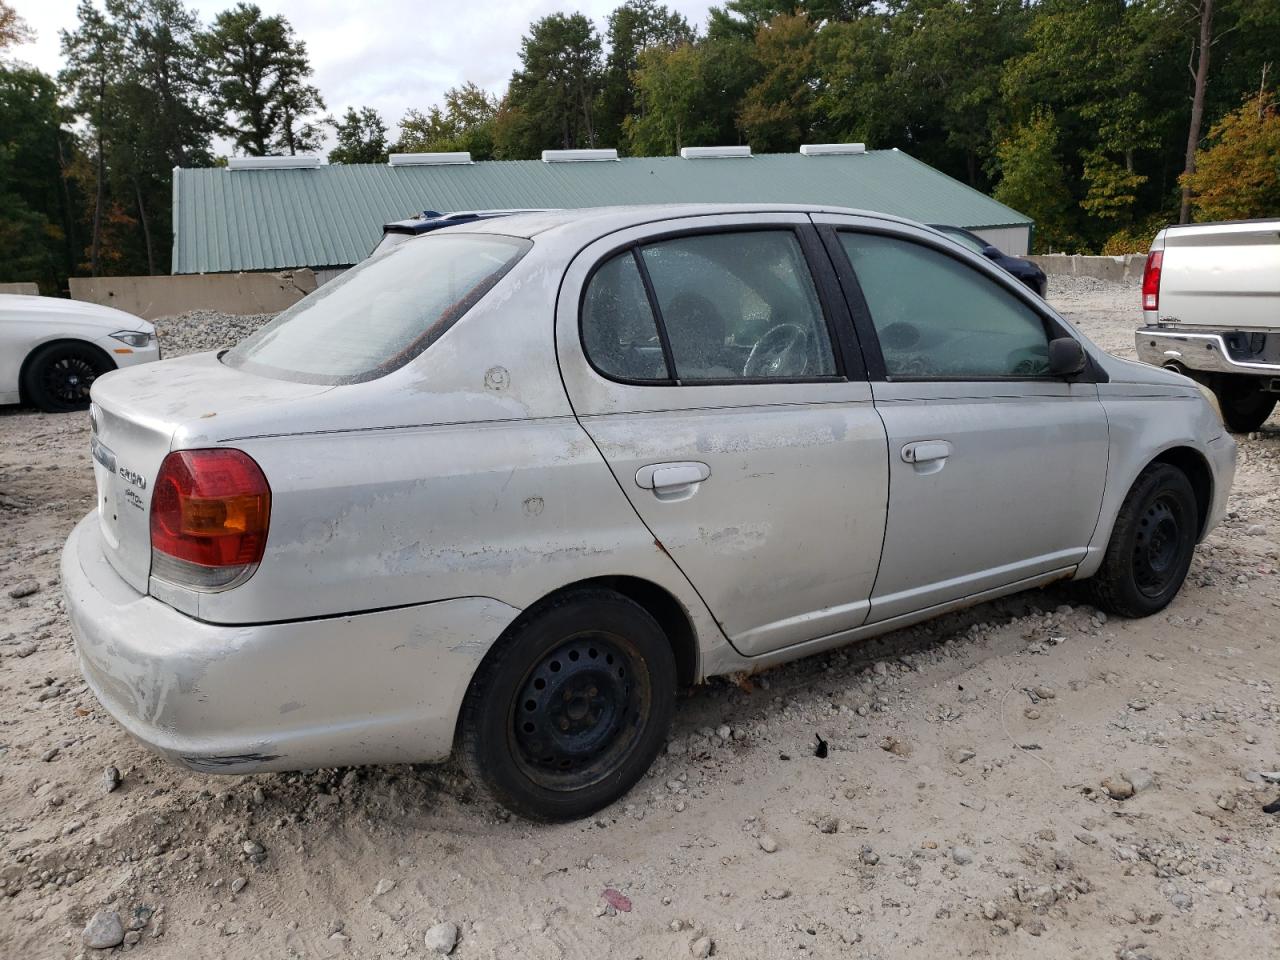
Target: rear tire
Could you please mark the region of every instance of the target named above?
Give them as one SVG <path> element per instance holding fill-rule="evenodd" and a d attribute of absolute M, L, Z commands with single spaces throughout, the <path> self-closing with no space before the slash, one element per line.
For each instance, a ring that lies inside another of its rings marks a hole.
<path fill-rule="evenodd" d="M 670 642 L 656 620 L 636 603 L 609 590 L 585 589 L 571 592 L 521 616 L 485 659 L 472 682 L 461 708 L 457 746 L 460 763 L 470 779 L 505 807 L 533 821 L 563 821 L 583 818 L 622 797 L 645 774 L 666 738 L 675 705 L 676 665 Z"/>
<path fill-rule="evenodd" d="M 1260 382 L 1255 378 L 1239 375 L 1225 375 L 1218 378 L 1212 388 L 1219 401 L 1225 425 L 1233 432 L 1245 433 L 1257 430 L 1269 418 L 1277 403 L 1277 397 L 1260 389 Z"/>
<path fill-rule="evenodd" d="M 115 368 L 110 359 L 94 346 L 86 343 L 61 342 L 42 346 L 31 356 L 24 369 L 21 385 L 25 399 L 43 411 L 54 413 L 86 409 L 89 404 L 90 387 L 97 377 Z"/>
<path fill-rule="evenodd" d="M 1194 491 L 1186 475 L 1176 467 L 1156 462 L 1143 470 L 1126 496 L 1117 517 L 1102 565 L 1089 584 L 1096 605 L 1111 613 L 1132 618 L 1149 616 L 1165 608 L 1179 591 L 1189 569 L 1199 528 L 1199 514 Z"/>

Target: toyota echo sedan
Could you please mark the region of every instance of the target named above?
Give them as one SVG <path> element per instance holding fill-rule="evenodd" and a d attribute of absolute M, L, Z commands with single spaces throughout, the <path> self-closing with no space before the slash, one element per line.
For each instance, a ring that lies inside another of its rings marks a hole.
<path fill-rule="evenodd" d="M 515 812 L 544 821 L 581 817 L 619 798 L 641 777 L 664 742 L 678 690 L 712 676 L 748 672 L 873 636 L 961 606 L 1064 579 L 1088 579 L 1102 608 L 1133 618 L 1161 611 L 1181 587 L 1197 541 L 1220 520 L 1234 471 L 1235 445 L 1198 386 L 1179 374 L 1107 356 L 1008 273 L 918 223 L 841 209 L 693 205 L 541 212 L 467 222 L 410 239 L 325 285 L 234 348 L 104 375 L 91 389 L 97 508 L 74 529 L 62 557 L 63 581 L 84 675 L 101 703 L 135 737 L 174 762 L 207 774 L 459 759 L 474 781 Z"/>

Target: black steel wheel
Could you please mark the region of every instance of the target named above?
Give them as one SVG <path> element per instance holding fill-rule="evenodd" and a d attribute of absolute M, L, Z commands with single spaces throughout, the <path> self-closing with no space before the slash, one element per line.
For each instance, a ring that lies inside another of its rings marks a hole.
<path fill-rule="evenodd" d="M 86 343 L 62 342 L 48 345 L 39 349 L 25 364 L 22 386 L 26 399 L 41 410 L 48 412 L 64 412 L 88 408 L 90 396 L 90 388 L 99 375 L 115 368 L 109 358 L 94 346 Z"/>
<path fill-rule="evenodd" d="M 1119 511 L 1102 565 L 1091 582 L 1095 602 L 1104 609 L 1123 616 L 1140 617 L 1154 614 L 1168 605 L 1181 587 L 1189 569 L 1200 524 L 1199 511 L 1193 489 L 1185 474 L 1173 465 L 1158 463 L 1149 466 L 1139 475 Z"/>
<path fill-rule="evenodd" d="M 672 649 L 659 624 L 639 604 L 608 590 L 583 590 L 569 593 L 522 616 L 492 650 L 474 677 L 461 711 L 458 741 L 459 758 L 471 779 L 509 809 L 534 820 L 568 820 L 586 816 L 619 798 L 642 776 L 663 743 L 673 713 L 676 673 Z"/>

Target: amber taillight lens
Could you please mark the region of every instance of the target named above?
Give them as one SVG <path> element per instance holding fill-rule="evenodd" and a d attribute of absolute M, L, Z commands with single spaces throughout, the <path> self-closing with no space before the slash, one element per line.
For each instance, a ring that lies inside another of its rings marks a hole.
<path fill-rule="evenodd" d="M 150 525 L 153 576 L 184 586 L 203 590 L 227 588 L 252 571 L 264 555 L 270 514 L 270 488 L 259 465 L 243 451 L 222 448 L 171 452 L 164 460 L 157 475 L 151 504 Z"/>

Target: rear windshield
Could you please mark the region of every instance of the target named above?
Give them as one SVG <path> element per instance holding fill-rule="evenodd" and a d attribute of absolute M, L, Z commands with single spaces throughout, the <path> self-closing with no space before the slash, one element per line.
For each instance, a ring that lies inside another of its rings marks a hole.
<path fill-rule="evenodd" d="M 225 354 L 222 361 L 231 367 L 276 378 L 322 384 L 343 384 L 371 380 L 395 370 L 423 352 L 473 306 L 533 246 L 528 240 L 496 235 L 442 233 L 416 238 L 354 267 L 307 296 Z"/>

